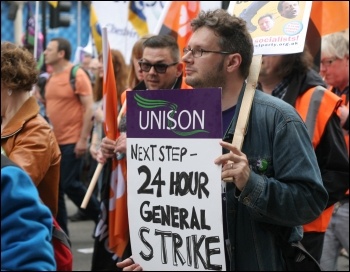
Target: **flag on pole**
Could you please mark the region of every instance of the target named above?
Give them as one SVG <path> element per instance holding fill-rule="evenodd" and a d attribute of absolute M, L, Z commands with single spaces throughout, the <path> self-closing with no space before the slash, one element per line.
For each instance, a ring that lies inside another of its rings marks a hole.
<path fill-rule="evenodd" d="M 130 21 L 140 37 L 141 37 L 149 33 L 147 21 L 146 17 L 143 12 L 144 5 L 144 1 L 130 1 L 129 3 L 128 20 Z"/>
<path fill-rule="evenodd" d="M 190 25 L 191 20 L 195 18 L 199 14 L 200 8 L 200 1 L 167 1 L 154 32 L 155 34 L 168 35 L 172 35 L 177 41 L 182 55 L 182 49 L 186 46 L 189 39 L 192 33 Z"/>
<path fill-rule="evenodd" d="M 39 71 L 43 68 L 45 63 L 44 55 L 45 54 L 41 53 L 39 59 L 37 61 L 37 68 Z"/>
<path fill-rule="evenodd" d="M 44 38 L 42 33 L 38 31 L 38 33 L 36 36 L 37 27 L 39 27 L 37 23 L 35 15 L 33 12 L 32 7 L 30 2 L 27 2 L 26 5 L 27 9 L 27 13 L 26 24 L 25 33 L 23 36 L 22 41 L 24 46 L 29 49 L 33 48 L 33 54 L 38 63 L 37 65 L 39 70 L 40 70 L 42 66 L 41 65 L 40 61 L 39 61 L 43 52 L 43 40 Z M 36 40 L 36 45 L 35 42 L 35 38 Z"/>
<path fill-rule="evenodd" d="M 321 37 L 326 35 L 344 30 L 349 28 L 349 1 L 312 1 L 312 5 L 306 38 L 306 43 L 308 46 L 312 55 L 313 55 L 315 64 L 320 67 L 320 59 Z"/>
<path fill-rule="evenodd" d="M 92 37 L 93 38 L 97 53 L 98 54 L 102 53 L 102 40 L 101 29 L 96 12 L 93 6 L 94 5 L 90 5 L 90 29 Z"/>
<path fill-rule="evenodd" d="M 176 39 L 180 49 L 181 57 L 183 54 L 183 48 L 185 48 L 192 33 L 190 25 L 191 20 L 195 18 L 199 14 L 200 10 L 200 1 L 167 1 L 159 20 L 153 34 L 167 35 L 171 35 Z M 187 89 L 190 88 L 183 79 L 181 88 Z"/>
<path fill-rule="evenodd" d="M 310 16 L 316 27 L 321 36 L 344 30 L 349 28 L 349 1 L 312 1 L 312 7 Z"/>
<path fill-rule="evenodd" d="M 126 157 L 117 160 L 115 156 L 112 161 L 109 202 L 109 220 L 108 224 L 109 232 L 109 247 L 117 256 L 121 258 L 129 242 L 129 231 L 127 205 L 126 180 Z M 104 123 L 104 129 L 106 137 L 114 140 L 118 138 L 120 134 L 117 123 L 118 113 L 118 108 L 116 80 L 114 73 L 111 51 L 106 37 L 103 40 L 104 75 L 103 88 L 103 97 Z M 103 36 L 107 37 L 106 28 L 104 28 Z"/>

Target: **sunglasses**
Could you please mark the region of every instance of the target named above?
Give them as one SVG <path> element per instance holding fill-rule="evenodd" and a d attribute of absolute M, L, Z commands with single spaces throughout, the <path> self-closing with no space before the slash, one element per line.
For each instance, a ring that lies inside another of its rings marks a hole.
<path fill-rule="evenodd" d="M 145 72 L 149 72 L 152 67 L 154 67 L 155 71 L 158 73 L 166 73 L 167 69 L 169 66 L 173 66 L 179 63 L 177 62 L 176 62 L 169 64 L 157 63 L 159 64 L 152 64 L 147 62 L 139 61 L 140 69 Z"/>

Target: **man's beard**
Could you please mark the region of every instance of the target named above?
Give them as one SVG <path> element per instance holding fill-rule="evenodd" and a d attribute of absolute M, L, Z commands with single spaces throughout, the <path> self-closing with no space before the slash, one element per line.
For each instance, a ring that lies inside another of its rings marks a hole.
<path fill-rule="evenodd" d="M 208 72 L 205 74 L 200 78 L 186 78 L 186 84 L 187 84 L 194 88 L 199 88 L 220 87 L 224 87 L 225 81 L 223 70 L 224 65 L 224 61 L 221 62 L 216 65 L 211 71 L 216 71 L 215 73 L 211 72 Z"/>

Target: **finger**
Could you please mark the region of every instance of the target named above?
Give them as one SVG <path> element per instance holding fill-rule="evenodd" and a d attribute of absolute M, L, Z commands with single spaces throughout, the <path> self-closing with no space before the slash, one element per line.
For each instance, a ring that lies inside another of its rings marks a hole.
<path fill-rule="evenodd" d="M 119 268 L 123 268 L 123 271 L 142 271 L 142 267 L 141 269 L 140 265 L 136 264 L 133 264 L 125 266 L 118 266 L 118 262 L 117 265 Z"/>
<path fill-rule="evenodd" d="M 220 164 L 224 166 L 233 162 L 237 162 L 237 158 L 235 157 L 236 155 L 231 152 L 224 154 L 220 156 L 214 160 L 214 163 L 218 165 Z"/>
<path fill-rule="evenodd" d="M 234 163 L 232 162 L 227 162 L 223 168 L 223 171 L 232 170 L 234 167 Z"/>
<path fill-rule="evenodd" d="M 136 267 L 132 270 L 135 271 L 143 271 L 143 269 L 140 265 L 136 264 Z"/>
<path fill-rule="evenodd" d="M 220 145 L 226 149 L 227 149 L 233 153 L 240 156 L 241 154 L 242 156 L 242 153 L 237 147 L 230 143 L 228 143 L 224 141 L 220 141 Z"/>
<path fill-rule="evenodd" d="M 113 146 L 115 145 L 115 141 L 111 139 L 105 137 L 105 138 L 102 139 L 102 144 L 106 146 Z"/>
<path fill-rule="evenodd" d="M 121 262 L 117 262 L 117 267 L 122 268 L 129 266 L 133 264 L 134 264 L 134 262 L 132 258 L 128 258 L 126 259 Z"/>

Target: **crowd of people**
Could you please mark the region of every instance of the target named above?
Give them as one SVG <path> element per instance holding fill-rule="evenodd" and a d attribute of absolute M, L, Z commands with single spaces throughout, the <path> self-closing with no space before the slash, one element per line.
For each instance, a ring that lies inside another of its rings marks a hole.
<path fill-rule="evenodd" d="M 95 239 L 91 270 L 144 270 L 132 257 L 134 253 L 129 242 L 123 255 L 115 259 L 112 251 L 103 256 L 99 243 L 108 248 L 108 236 L 102 237 L 98 225 L 109 222 L 102 212 L 108 201 L 112 159 L 127 154 L 126 92 L 136 90 L 180 89 L 183 81 L 192 88 L 222 87 L 222 140 L 219 144 L 224 152 L 212 161 L 222 168 L 221 177 L 225 184 L 222 188 L 223 231 L 225 242 L 225 257 L 227 270 L 242 270 L 267 271 L 286 270 L 287 265 L 280 246 L 276 241 L 280 236 L 288 242 L 300 242 L 325 271 L 337 270 L 337 261 L 341 250 L 349 251 L 349 41 L 344 33 L 333 33 L 322 38 L 320 67 L 316 67 L 306 45 L 303 52 L 285 55 L 264 56 L 241 149 L 232 143 L 252 63 L 254 49 L 249 27 L 245 20 L 220 9 L 211 11 L 202 11 L 191 23 L 192 35 L 185 48 L 180 48 L 173 36 L 147 35 L 134 44 L 129 66 L 119 50 L 111 50 L 117 87 L 120 135 L 118 139 L 106 138 L 103 127 L 103 54 L 93 57 L 87 54 L 76 74 L 74 89 L 70 83 L 71 63 L 71 45 L 65 38 L 50 39 L 44 53 L 47 70 L 43 92 L 33 55 L 26 49 L 8 42 L 1 42 L 1 130 L 2 164 L 9 159 L 19 167 L 8 166 L 1 173 L 2 193 L 2 227 L 1 270 L 55 270 L 55 263 L 51 246 L 50 216 L 54 216 L 64 231 L 69 235 L 66 196 L 77 206 L 77 212 L 70 220 L 93 220 L 95 224 L 93 235 Z M 33 232 L 34 223 L 37 230 L 31 237 L 39 246 L 35 260 L 17 252 L 29 250 L 19 245 L 27 236 L 20 235 L 21 227 Z M 91 178 L 98 163 L 103 164 L 103 171 L 85 209 L 80 208 Z M 296 16 L 297 1 L 282 1 L 278 9 L 282 16 Z M 262 28 L 268 27 L 267 20 L 274 19 L 267 14 L 259 19 Z M 258 160 L 267 161 L 267 166 L 260 170 Z M 11 213 L 11 209 L 28 221 L 22 221 Z M 24 266 L 14 254 L 26 257 Z M 267 1 L 260 1 L 259 8 Z M 12 232 L 12 225 L 19 229 Z M 88 171 L 83 175 L 87 163 Z"/>

